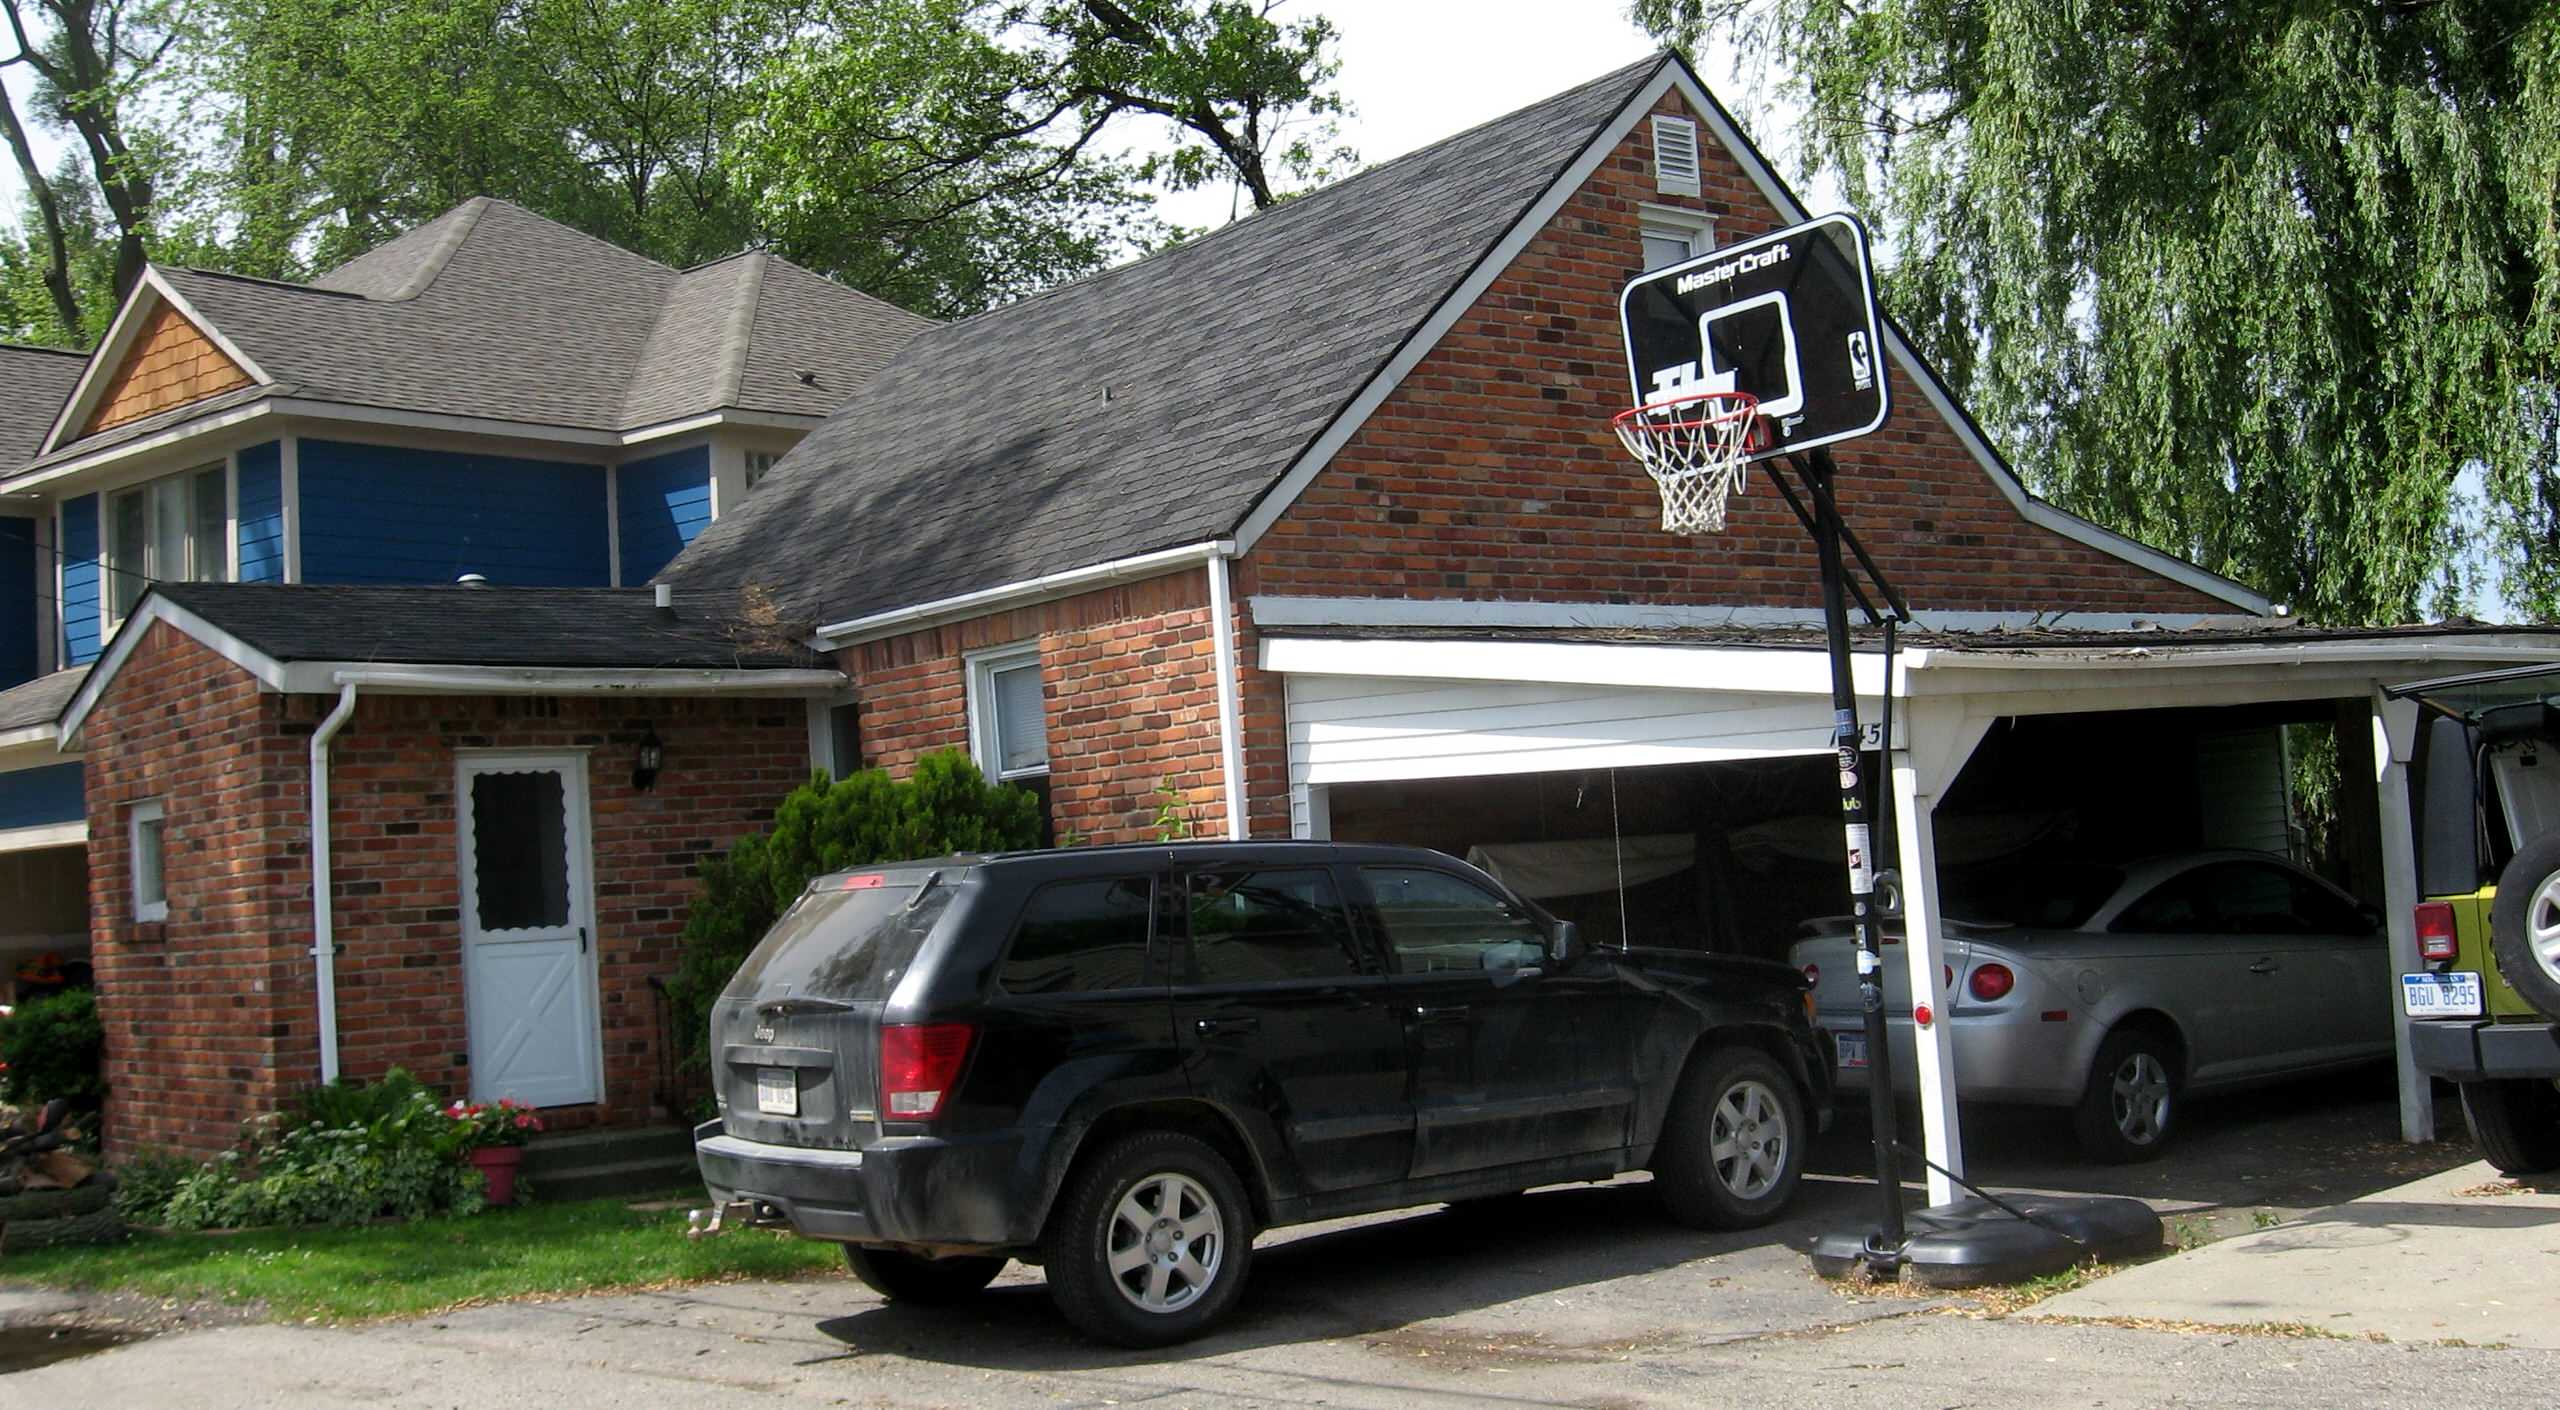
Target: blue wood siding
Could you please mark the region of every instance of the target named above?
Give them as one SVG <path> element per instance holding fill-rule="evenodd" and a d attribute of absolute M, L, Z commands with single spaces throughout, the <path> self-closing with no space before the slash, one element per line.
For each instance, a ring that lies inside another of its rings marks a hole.
<path fill-rule="evenodd" d="M 497 585 L 593 586 L 610 581 L 603 467 L 304 439 L 298 449 L 302 578 L 311 583 L 445 583 L 467 573 L 480 573 Z"/>
<path fill-rule="evenodd" d="M 623 464 L 616 472 L 621 581 L 628 586 L 645 583 L 669 562 L 713 519 L 709 446 L 700 446 Z"/>
<path fill-rule="evenodd" d="M 71 762 L 0 773 L 0 831 L 83 820 L 86 814 L 81 763 Z"/>
<path fill-rule="evenodd" d="M 0 515 L 0 690 L 27 681 L 36 674 L 40 600 L 51 598 L 51 592 L 38 590 L 34 519 Z M 49 587 L 51 575 L 48 571 L 44 580 Z"/>
<path fill-rule="evenodd" d="M 241 450 L 237 456 L 237 496 L 240 582 L 283 582 L 286 567 L 280 442 L 271 442 Z"/>
<path fill-rule="evenodd" d="M 100 499 L 95 494 L 64 501 L 61 507 L 61 554 L 62 624 L 65 665 L 81 665 L 94 660 L 100 649 Z"/>

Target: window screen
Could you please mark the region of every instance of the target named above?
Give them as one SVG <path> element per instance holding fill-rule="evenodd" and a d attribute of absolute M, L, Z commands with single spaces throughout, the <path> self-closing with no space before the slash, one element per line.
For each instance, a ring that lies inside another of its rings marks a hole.
<path fill-rule="evenodd" d="M 166 913 L 165 857 L 165 806 L 156 800 L 135 807 L 131 815 L 131 879 L 135 920 L 160 920 Z"/>
<path fill-rule="evenodd" d="M 478 926 L 483 932 L 566 925 L 569 911 L 565 784 L 556 770 L 475 774 L 471 778 L 471 813 Z"/>
<path fill-rule="evenodd" d="M 196 472 L 190 479 L 191 516 L 184 574 L 191 581 L 219 582 L 228 577 L 226 475 L 224 468 L 216 467 Z"/>
<path fill-rule="evenodd" d="M 1075 992 L 1135 988 L 1144 984 L 1153 900 L 1153 880 L 1141 876 L 1054 883 L 1040 888 L 1029 898 L 999 975 L 1002 988 L 1016 994 Z"/>
<path fill-rule="evenodd" d="M 147 489 L 136 489 L 113 496 L 109 508 L 108 540 L 109 598 L 112 616 L 121 620 L 138 601 L 151 576 L 147 550 L 149 507 Z"/>
<path fill-rule="evenodd" d="M 1692 255 L 1691 244 L 1687 237 L 1648 229 L 1642 236 L 1644 264 L 1646 270 L 1660 269 L 1687 259 Z"/>
<path fill-rule="evenodd" d="M 1331 873 L 1320 868 L 1201 873 L 1190 876 L 1187 895 L 1194 970 L 1199 984 L 1231 984 L 1344 977 L 1375 971 L 1375 965 L 1360 951 Z"/>
<path fill-rule="evenodd" d="M 1545 957 L 1543 928 L 1504 898 L 1464 879 L 1428 869 L 1364 868 L 1362 872 L 1400 971 L 1407 973 L 1492 970 L 1535 965 Z"/>

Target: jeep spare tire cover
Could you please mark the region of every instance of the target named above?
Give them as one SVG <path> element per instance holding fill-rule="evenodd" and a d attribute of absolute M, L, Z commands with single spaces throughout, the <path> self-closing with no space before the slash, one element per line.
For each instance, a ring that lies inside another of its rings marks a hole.
<path fill-rule="evenodd" d="M 2560 833 L 2536 838 L 2518 852 L 2500 874 L 2492 912 L 2492 949 L 2502 975 L 2518 994 L 2547 1017 L 2560 1021 Z"/>

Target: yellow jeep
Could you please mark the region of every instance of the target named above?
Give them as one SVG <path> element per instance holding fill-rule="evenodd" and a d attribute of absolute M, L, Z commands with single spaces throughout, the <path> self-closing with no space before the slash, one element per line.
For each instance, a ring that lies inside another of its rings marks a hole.
<path fill-rule="evenodd" d="M 2412 780 L 2420 895 L 2415 925 L 2426 970 L 2401 978 L 2417 1066 L 2459 1085 L 2467 1122 L 2489 1163 L 2510 1176 L 2560 1169 L 2560 667 L 2534 666 L 2414 683 L 2390 691 L 2422 706 Z"/>

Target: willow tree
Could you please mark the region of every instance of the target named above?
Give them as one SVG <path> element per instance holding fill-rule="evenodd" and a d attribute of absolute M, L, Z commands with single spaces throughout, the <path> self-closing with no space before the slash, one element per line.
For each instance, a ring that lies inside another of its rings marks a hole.
<path fill-rule="evenodd" d="M 2458 508 L 2457 477 L 2476 466 L 2513 603 L 2543 619 L 2560 612 L 2560 402 L 2553 390 L 2560 359 L 2560 6 L 2528 0 L 1633 0 L 1638 23 L 1681 46 L 1716 37 L 1776 74 L 1778 94 L 1802 108 L 1801 165 L 1832 177 L 1878 227 L 1892 257 L 1885 297 L 1898 319 L 2041 492 L 2068 507 L 2212 566 L 2331 622 L 2398 620 L 2447 603 L 2443 588 L 2489 550 Z"/>

